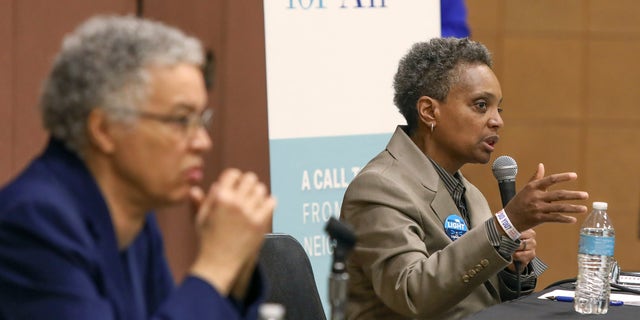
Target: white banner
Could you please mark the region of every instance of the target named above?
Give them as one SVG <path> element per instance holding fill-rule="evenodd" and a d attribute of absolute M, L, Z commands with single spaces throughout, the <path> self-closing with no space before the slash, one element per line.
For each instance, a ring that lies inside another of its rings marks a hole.
<path fill-rule="evenodd" d="M 325 311 L 329 313 L 327 287 L 332 252 L 328 237 L 322 229 L 331 216 L 338 217 L 343 194 L 348 184 L 366 162 L 383 150 L 396 125 L 406 123 L 393 104 L 393 79 L 399 60 L 415 42 L 424 41 L 440 35 L 440 9 L 438 0 L 264 0 L 267 85 L 272 193 L 278 198 L 278 207 L 274 215 L 273 231 L 291 234 L 303 245 L 311 260 L 320 296 L 325 306 Z"/>

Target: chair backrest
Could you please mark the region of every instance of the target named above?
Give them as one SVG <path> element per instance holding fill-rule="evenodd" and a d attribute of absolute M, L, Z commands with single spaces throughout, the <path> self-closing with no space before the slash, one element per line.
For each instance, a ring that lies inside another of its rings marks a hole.
<path fill-rule="evenodd" d="M 263 271 L 266 275 L 269 285 L 269 292 L 266 301 L 278 303 L 284 306 L 286 310 L 286 319 L 297 320 L 326 320 L 322 304 L 317 289 L 310 261 L 302 245 L 294 238 L 287 234 L 276 233 L 266 235 L 264 243 L 260 253 L 259 261 Z"/>

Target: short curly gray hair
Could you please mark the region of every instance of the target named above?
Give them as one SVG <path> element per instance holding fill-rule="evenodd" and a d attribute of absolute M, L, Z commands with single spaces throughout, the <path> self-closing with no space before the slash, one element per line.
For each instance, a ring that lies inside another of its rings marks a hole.
<path fill-rule="evenodd" d="M 413 132 L 417 126 L 417 113 L 416 104 L 420 97 L 427 96 L 444 102 L 452 85 L 456 80 L 456 67 L 462 64 L 483 64 L 492 67 L 491 55 L 484 45 L 466 38 L 461 39 L 455 38 L 434 38 L 427 42 L 421 42 L 414 44 L 407 54 L 401 59 L 397 72 L 394 78 L 394 102 L 396 106 L 407 121 L 409 134 Z"/>
<path fill-rule="evenodd" d="M 64 142 L 68 148 L 79 154 L 87 143 L 86 128 L 86 121 L 90 112 L 98 106 L 107 110 L 111 108 L 133 108 L 147 99 L 149 77 L 147 71 L 148 66 L 169 66 L 181 63 L 188 63 L 201 67 L 204 61 L 202 46 L 198 40 L 185 34 L 179 30 L 161 23 L 130 16 L 98 16 L 88 20 L 82 24 L 72 33 L 66 36 L 43 88 L 40 100 L 44 126 L 53 137 Z"/>

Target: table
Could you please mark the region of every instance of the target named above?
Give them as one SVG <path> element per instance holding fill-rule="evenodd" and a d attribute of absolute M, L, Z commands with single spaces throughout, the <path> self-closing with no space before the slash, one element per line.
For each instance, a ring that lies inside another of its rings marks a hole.
<path fill-rule="evenodd" d="M 485 319 L 489 320 L 502 319 L 516 319 L 520 320 L 539 319 L 549 320 L 558 319 L 640 319 L 640 307 L 636 306 L 610 306 L 606 315 L 583 315 L 574 311 L 573 307 L 573 303 L 538 299 L 538 297 L 546 293 L 557 289 L 572 290 L 575 288 L 570 284 L 564 284 L 546 289 L 518 299 L 490 307 L 464 319 L 473 320 L 480 320 Z"/>

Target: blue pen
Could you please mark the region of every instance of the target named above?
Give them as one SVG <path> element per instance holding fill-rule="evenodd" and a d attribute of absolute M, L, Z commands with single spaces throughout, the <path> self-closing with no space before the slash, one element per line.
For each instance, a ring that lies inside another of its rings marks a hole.
<path fill-rule="evenodd" d="M 574 297 L 568 296 L 548 296 L 547 299 L 556 301 L 567 302 L 572 302 L 574 301 Z M 610 305 L 613 306 L 620 306 L 624 304 L 623 301 L 619 300 L 610 300 Z"/>

